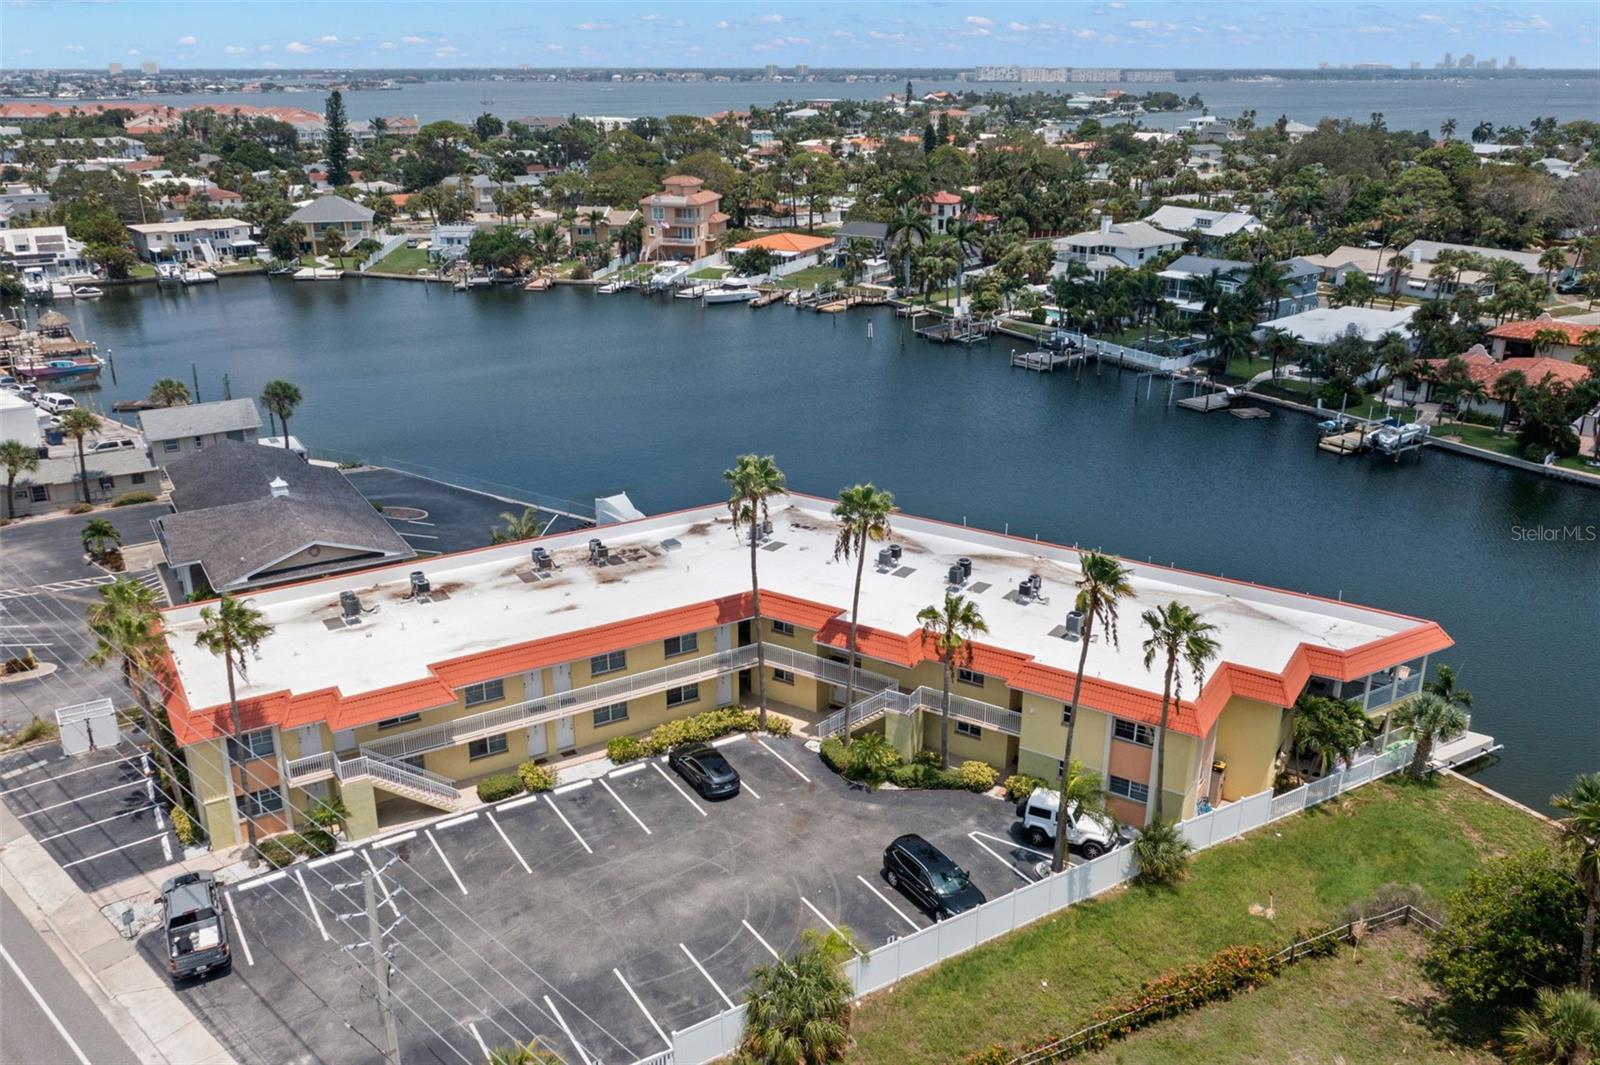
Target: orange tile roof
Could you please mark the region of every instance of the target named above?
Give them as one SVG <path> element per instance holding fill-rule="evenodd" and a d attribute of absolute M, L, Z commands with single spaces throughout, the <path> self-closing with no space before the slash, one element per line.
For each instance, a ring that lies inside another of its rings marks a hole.
<path fill-rule="evenodd" d="M 1529 384 L 1539 383 L 1548 378 L 1574 385 L 1588 378 L 1590 370 L 1571 362 L 1544 356 L 1534 357 L 1513 357 L 1498 361 L 1483 352 L 1470 352 L 1460 357 L 1470 379 L 1492 389 L 1501 378 L 1512 372 L 1520 372 Z M 1426 376 L 1436 376 L 1444 372 L 1451 360 L 1434 358 L 1417 360 L 1417 364 Z"/>
<path fill-rule="evenodd" d="M 751 239 L 734 246 L 739 249 L 763 248 L 772 251 L 799 254 L 813 252 L 833 243 L 832 238 L 793 233 L 774 233 Z"/>
<path fill-rule="evenodd" d="M 1488 337 L 1500 339 L 1532 340 L 1535 334 L 1541 330 L 1553 330 L 1565 333 L 1573 345 L 1578 345 L 1586 334 L 1600 331 L 1600 326 L 1567 322 L 1557 319 L 1539 318 L 1504 323 L 1489 331 Z"/>

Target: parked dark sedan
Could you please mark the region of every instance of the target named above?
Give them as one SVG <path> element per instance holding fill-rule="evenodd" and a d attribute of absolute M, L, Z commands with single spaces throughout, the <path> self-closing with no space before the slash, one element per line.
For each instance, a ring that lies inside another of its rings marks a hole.
<path fill-rule="evenodd" d="M 927 840 L 915 833 L 896 838 L 884 851 L 883 873 L 889 885 L 901 891 L 936 920 L 947 918 L 974 908 L 988 900 L 981 890 L 973 884 L 967 872 Z"/>
<path fill-rule="evenodd" d="M 704 799 L 716 799 L 732 797 L 740 791 L 740 779 L 738 773 L 716 748 L 706 743 L 688 743 L 675 748 L 669 753 L 668 762 Z"/>

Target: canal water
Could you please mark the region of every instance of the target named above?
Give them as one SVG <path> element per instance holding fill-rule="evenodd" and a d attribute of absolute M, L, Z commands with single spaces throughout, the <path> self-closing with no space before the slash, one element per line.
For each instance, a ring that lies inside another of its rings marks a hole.
<path fill-rule="evenodd" d="M 374 279 L 319 283 L 248 277 L 182 291 L 141 285 L 63 309 L 82 333 L 112 351 L 118 382 L 106 375 L 95 404 L 143 396 L 157 377 L 198 378 L 203 398 L 254 395 L 273 377 L 295 381 L 306 397 L 291 429 L 309 445 L 580 500 L 625 489 L 646 513 L 722 499 L 720 473 L 740 451 L 773 452 L 796 489 L 825 495 L 867 479 L 893 491 L 904 510 L 1378 606 L 1438 620 L 1458 642 L 1445 656 L 1477 699 L 1473 724 L 1507 745 L 1501 761 L 1480 771 L 1482 781 L 1536 807 L 1600 761 L 1600 492 L 1437 451 L 1401 464 L 1318 453 L 1310 417 L 1278 410 L 1258 421 L 1165 408 L 1160 387 L 1150 402 L 1134 374 L 1039 375 L 1007 368 L 1008 338 L 969 349 L 917 341 L 886 308 L 830 316 L 778 306 L 761 309 L 565 288 L 537 294 L 505 289 L 455 293 L 442 286 Z"/>

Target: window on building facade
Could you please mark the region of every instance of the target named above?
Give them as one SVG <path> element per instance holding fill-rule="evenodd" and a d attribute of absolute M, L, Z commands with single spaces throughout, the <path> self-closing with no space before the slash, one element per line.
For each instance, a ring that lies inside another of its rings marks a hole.
<path fill-rule="evenodd" d="M 965 721 L 957 720 L 954 725 L 954 729 L 957 734 L 979 740 L 982 736 L 982 729 L 978 726 Z"/>
<path fill-rule="evenodd" d="M 146 483 L 146 475 L 143 473 L 133 473 L 131 476 L 131 482 L 134 484 L 142 484 Z"/>
<path fill-rule="evenodd" d="M 400 726 L 420 720 L 420 713 L 411 713 L 377 721 L 377 729 L 382 730 Z"/>
<path fill-rule="evenodd" d="M 980 687 L 984 685 L 985 681 L 985 677 L 982 673 L 966 668 L 958 668 L 957 673 L 957 680 L 962 683 Z"/>
<path fill-rule="evenodd" d="M 45 502 L 49 500 L 49 495 L 48 486 L 42 485 L 34 485 L 29 489 L 32 502 Z"/>
<path fill-rule="evenodd" d="M 670 708 L 700 700 L 698 683 L 697 683 L 668 689 L 666 693 L 666 705 Z"/>
<path fill-rule="evenodd" d="M 694 653 L 698 648 L 698 633 L 689 633 L 684 635 L 667 638 L 664 642 L 664 655 L 669 658 Z"/>
<path fill-rule="evenodd" d="M 1141 803 L 1147 802 L 1149 798 L 1148 785 L 1112 775 L 1108 777 L 1107 789 L 1109 793 Z"/>
<path fill-rule="evenodd" d="M 1151 726 L 1127 720 L 1117 719 L 1114 726 L 1114 735 L 1117 739 L 1138 744 L 1144 746 L 1153 746 L 1154 740 L 1154 730 Z"/>
<path fill-rule="evenodd" d="M 776 634 L 787 636 L 795 636 L 795 626 L 787 622 L 776 620 L 771 621 L 771 629 Z"/>
<path fill-rule="evenodd" d="M 166 453 L 175 453 L 179 451 L 181 443 L 178 439 L 163 441 L 163 451 Z"/>
<path fill-rule="evenodd" d="M 504 696 L 503 685 L 503 680 L 496 679 L 478 684 L 469 685 L 463 689 L 464 704 L 468 707 L 501 700 Z"/>
<path fill-rule="evenodd" d="M 115 482 L 113 477 L 101 477 L 99 480 L 99 486 L 102 491 L 110 492 L 114 490 L 115 486 Z"/>
<path fill-rule="evenodd" d="M 775 682 L 792 685 L 795 683 L 795 675 L 793 672 L 779 668 L 772 669 L 772 678 Z"/>
<path fill-rule="evenodd" d="M 1063 726 L 1070 725 L 1073 718 L 1073 707 L 1069 704 L 1063 706 L 1061 722 Z"/>
<path fill-rule="evenodd" d="M 504 753 L 508 750 L 508 740 L 506 735 L 502 734 L 468 742 L 468 749 L 469 760 L 476 760 Z"/>
<path fill-rule="evenodd" d="M 590 668 L 591 676 L 599 676 L 610 673 L 626 670 L 626 650 L 619 650 L 591 657 Z"/>
<path fill-rule="evenodd" d="M 597 708 L 593 712 L 593 727 L 599 727 L 628 720 L 628 703 L 624 701 Z"/>
<path fill-rule="evenodd" d="M 282 794 L 274 787 L 246 793 L 241 796 L 240 809 L 242 817 L 252 818 L 281 812 L 284 805 Z"/>
<path fill-rule="evenodd" d="M 275 748 L 271 727 L 244 733 L 241 737 L 228 737 L 228 751 L 230 760 L 234 762 L 244 762 L 274 756 Z"/>

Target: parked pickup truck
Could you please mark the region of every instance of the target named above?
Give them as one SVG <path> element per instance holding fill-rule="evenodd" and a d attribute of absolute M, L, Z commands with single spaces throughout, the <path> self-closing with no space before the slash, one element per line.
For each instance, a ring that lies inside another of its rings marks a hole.
<path fill-rule="evenodd" d="M 214 971 L 224 972 L 231 969 L 231 954 L 225 925 L 221 893 L 211 872 L 200 871 L 180 875 L 164 882 L 160 899 L 165 912 L 164 936 L 167 947 L 169 971 L 174 983 Z"/>

